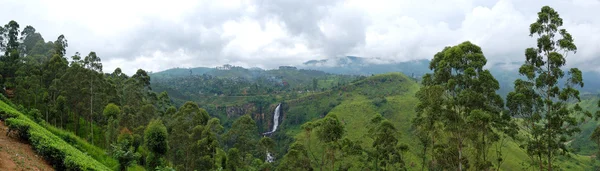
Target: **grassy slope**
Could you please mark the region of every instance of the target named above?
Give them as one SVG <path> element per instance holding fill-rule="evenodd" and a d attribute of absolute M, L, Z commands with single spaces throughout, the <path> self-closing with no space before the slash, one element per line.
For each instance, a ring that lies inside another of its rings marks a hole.
<path fill-rule="evenodd" d="M 95 160 L 84 152 L 81 151 L 71 145 L 42 126 L 36 123 L 23 114 L 4 102 L 0 100 L 0 111 L 5 113 L 7 120 L 7 126 L 14 128 L 19 128 L 28 127 L 27 131 L 29 136 L 29 139 L 35 150 L 48 160 L 61 163 L 69 169 L 74 169 L 76 168 L 86 170 L 110 170 L 107 166 Z"/>
<path fill-rule="evenodd" d="M 374 115 L 378 113 L 393 122 L 401 133 L 400 143 L 408 144 L 410 149 L 406 156 L 406 160 L 410 170 L 419 170 L 421 166 L 421 161 L 417 154 L 419 154 L 421 149 L 416 138 L 411 133 L 410 129 L 411 121 L 415 116 L 414 108 L 418 102 L 414 95 L 419 88 L 418 84 L 403 75 L 394 73 L 374 76 L 345 87 L 346 91 L 336 91 L 305 97 L 315 102 L 291 103 L 287 113 L 293 112 L 297 112 L 301 106 L 317 105 L 304 112 L 308 116 L 307 120 L 315 120 L 319 118 L 318 112 L 327 111 L 325 108 L 330 107 L 326 101 L 337 101 L 341 102 L 326 113 L 331 114 L 335 114 L 345 125 L 346 132 L 345 136 L 353 140 L 363 140 L 363 147 L 370 147 L 372 140 L 366 136 L 368 122 Z M 512 141 L 508 141 L 503 149 L 505 161 L 502 166 L 502 170 L 523 170 L 522 162 L 530 161 L 525 152 L 519 147 L 518 143 Z M 591 160 L 588 156 L 573 155 L 573 159 L 560 159 L 558 163 L 563 169 L 570 170 L 591 170 Z M 306 144 L 306 137 L 300 130 L 298 125 L 287 125 L 286 134 L 293 137 L 298 141 Z M 322 151 L 316 141 L 315 136 L 312 136 L 310 142 L 313 153 L 317 156 L 321 155 Z M 372 98 L 384 96 L 388 103 L 377 106 L 373 103 Z M 394 81 L 382 82 L 378 82 L 383 78 L 390 78 Z M 355 158 L 339 162 L 356 162 Z M 489 155 L 495 155 L 492 150 Z"/>
<path fill-rule="evenodd" d="M 592 119 L 588 119 L 581 127 L 581 133 L 572 138 L 575 140 L 570 144 L 578 154 L 587 155 L 591 155 L 597 152 L 598 148 L 596 144 L 589 139 L 592 133 L 596 128 L 596 127 L 600 126 L 600 122 Z M 594 96 L 589 96 L 583 97 L 580 104 L 582 108 L 587 110 L 593 113 L 596 111 L 600 110 L 597 106 L 599 99 L 600 101 L 600 96 L 596 95 Z"/>

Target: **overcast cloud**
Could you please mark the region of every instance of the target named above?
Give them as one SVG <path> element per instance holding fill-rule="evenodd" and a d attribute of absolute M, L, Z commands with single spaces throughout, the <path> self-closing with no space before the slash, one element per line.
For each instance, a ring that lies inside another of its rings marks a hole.
<path fill-rule="evenodd" d="M 16 20 L 21 26 L 32 25 L 47 41 L 56 39 L 57 35 L 64 34 L 69 41 L 68 54 L 95 52 L 102 58 L 105 73 L 120 67 L 129 75 L 139 68 L 155 72 L 175 67 L 212 67 L 224 64 L 230 64 L 248 67 L 274 68 L 281 65 L 297 65 L 308 60 L 330 58 L 349 55 L 379 58 L 396 61 L 405 61 L 419 59 L 429 59 L 444 47 L 468 40 L 481 46 L 490 63 L 522 61 L 524 49 L 534 45 L 535 39 L 528 37 L 528 26 L 535 20 L 537 13 L 543 5 L 549 5 L 560 13 L 565 22 L 564 27 L 572 34 L 579 49 L 577 54 L 568 56 L 567 63 L 585 70 L 600 70 L 600 18 L 600 0 L 554 0 L 534 1 L 512 0 L 367 0 L 220 0 L 208 1 L 186 0 L 110 0 L 92 1 L 70 0 L 0 0 L 0 22 L 6 23 L 10 20 Z"/>

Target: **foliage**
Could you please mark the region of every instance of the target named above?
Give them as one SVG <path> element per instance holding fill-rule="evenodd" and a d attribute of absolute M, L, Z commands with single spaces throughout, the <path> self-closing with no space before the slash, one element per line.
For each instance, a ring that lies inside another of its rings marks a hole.
<path fill-rule="evenodd" d="M 288 152 L 283 158 L 281 162 L 277 168 L 277 170 L 296 170 L 309 171 L 313 170 L 310 164 L 310 160 L 306 149 L 302 144 L 298 143 L 295 143 L 290 146 L 290 148 Z"/>
<path fill-rule="evenodd" d="M 457 148 L 455 154 L 457 158 L 451 162 L 460 170 L 466 169 L 466 163 L 473 163 L 477 170 L 485 170 L 493 166 L 487 159 L 487 153 L 490 143 L 496 140 L 489 138 L 498 134 L 495 130 L 505 126 L 499 123 L 505 123 L 504 119 L 510 120 L 510 117 L 501 117 L 500 112 L 504 105 L 501 97 L 495 93 L 499 88 L 498 82 L 487 69 L 483 69 L 487 61 L 480 47 L 467 41 L 456 46 L 445 48 L 436 54 L 430 64 L 430 68 L 434 73 L 423 76 L 423 88 L 417 93 L 421 102 L 416 110 L 420 113 L 415 121 L 421 132 L 421 142 L 425 145 L 430 145 L 426 141 L 436 138 L 437 130 L 432 129 L 439 129 L 449 136 L 446 142 L 441 142 Z M 475 161 L 468 161 L 469 156 L 465 151 L 469 139 L 475 148 Z M 469 127 L 478 124 L 479 127 Z M 444 126 L 439 127 L 438 123 Z M 431 145 L 435 146 L 434 141 Z"/>
<path fill-rule="evenodd" d="M 27 135 L 22 138 L 24 138 L 31 143 L 35 150 L 54 166 L 55 168 L 65 170 L 65 169 L 72 170 L 110 170 L 110 169 L 72 146 L 57 136 L 47 130 L 43 127 L 34 122 L 24 115 L 11 108 L 3 102 L 0 102 L 0 109 L 5 113 L 12 113 L 8 115 L 15 116 L 6 119 L 6 123 L 11 130 L 18 131 L 20 134 Z"/>
<path fill-rule="evenodd" d="M 591 113 L 583 111 L 577 103 L 573 108 L 569 107 L 568 102 L 575 100 L 580 101 L 579 91 L 575 87 L 583 87 L 583 81 L 582 72 L 576 68 L 571 68 L 568 72 L 568 80 L 563 87 L 559 85 L 559 80 L 565 76 L 562 66 L 566 64 L 566 57 L 569 52 L 576 52 L 577 48 L 571 35 L 564 29 L 559 29 L 563 24 L 563 20 L 555 10 L 545 5 L 538 14 L 538 19 L 530 25 L 530 36 L 537 36 L 537 48 L 527 48 L 525 52 L 526 61 L 519 69 L 520 74 L 527 77 L 526 79 L 517 79 L 514 85 L 516 90 L 507 95 L 507 105 L 513 117 L 520 117 L 524 119 L 523 126 L 530 135 L 523 146 L 532 160 L 532 165 L 538 164 L 540 170 L 546 169 L 553 170 L 557 165 L 553 164 L 557 156 L 566 155 L 570 151 L 566 145 L 567 138 L 580 131 L 578 127 L 580 121 L 574 113 L 585 113 L 586 117 L 591 117 Z"/>
<path fill-rule="evenodd" d="M 138 158 L 139 158 L 139 154 L 134 153 L 134 148 L 132 145 L 133 137 L 132 137 L 130 132 L 128 133 L 123 133 L 119 136 L 120 138 L 118 142 L 117 140 L 117 144 L 110 145 L 113 147 L 112 152 L 113 157 L 117 159 L 119 162 L 119 170 L 124 171 L 128 167 L 135 163 Z M 125 138 L 128 137 L 130 138 Z"/>
<path fill-rule="evenodd" d="M 103 113 L 104 117 L 109 118 L 107 119 L 113 118 L 117 119 L 117 116 L 121 114 L 121 110 L 120 110 L 119 106 L 118 106 L 113 103 L 110 103 L 104 108 Z"/>
<path fill-rule="evenodd" d="M 154 120 L 149 123 L 149 124 L 144 131 L 144 145 L 154 154 L 158 156 L 162 156 L 165 155 L 168 149 L 168 134 L 166 128 L 163 124 L 161 120 Z"/>
<path fill-rule="evenodd" d="M 254 148 L 258 141 L 258 134 L 255 121 L 248 115 L 244 115 L 236 120 L 233 124 L 231 129 L 230 129 L 223 135 L 226 145 L 235 148 L 244 156 L 248 153 L 253 154 L 256 152 Z"/>
<path fill-rule="evenodd" d="M 92 145 L 83 139 L 70 132 L 57 128 L 48 124 L 41 124 L 45 129 L 57 136 L 72 146 L 90 156 L 99 162 L 110 168 L 114 168 L 118 165 L 118 161 L 107 154 L 107 152 L 103 149 Z"/>

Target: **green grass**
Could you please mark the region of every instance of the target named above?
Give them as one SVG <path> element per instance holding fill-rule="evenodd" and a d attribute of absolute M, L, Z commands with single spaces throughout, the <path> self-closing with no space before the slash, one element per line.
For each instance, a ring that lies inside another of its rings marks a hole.
<path fill-rule="evenodd" d="M 380 114 L 393 122 L 400 131 L 400 143 L 408 144 L 409 146 L 414 147 L 418 145 L 417 143 L 409 132 L 410 127 L 410 123 L 415 114 L 414 106 L 416 106 L 417 100 L 414 96 L 419 87 L 417 83 L 403 75 L 398 73 L 392 73 L 373 76 L 363 80 L 347 85 L 335 90 L 309 96 L 289 102 L 289 110 L 286 115 L 300 111 L 309 118 L 306 120 L 313 121 L 322 117 L 314 114 L 325 110 L 327 115 L 333 114 L 337 116 L 344 125 L 346 131 L 344 137 L 353 140 L 362 140 L 362 147 L 370 147 L 372 142 L 367 133 L 370 120 L 377 114 Z M 285 130 L 287 134 L 294 137 L 298 142 L 307 143 L 307 138 L 296 124 Z M 420 168 L 420 163 L 417 156 L 418 148 L 411 148 L 405 155 L 405 160 L 410 161 L 406 163 L 415 168 Z M 322 144 L 319 144 L 315 136 L 311 136 L 310 145 L 312 153 L 316 156 L 320 156 L 323 152 Z M 357 158 L 351 158 L 341 162 L 350 162 L 359 165 Z M 386 100 L 374 100 L 383 98 Z"/>
<path fill-rule="evenodd" d="M 306 136 L 299 126 L 304 122 L 297 124 L 288 120 L 288 115 L 303 115 L 305 121 L 315 121 L 326 115 L 336 115 L 344 125 L 346 131 L 344 137 L 353 140 L 362 140 L 362 148 L 371 148 L 372 139 L 367 134 L 369 122 L 376 114 L 380 114 L 395 124 L 401 134 L 398 142 L 409 145 L 409 150 L 405 155 L 405 161 L 409 170 L 421 170 L 421 160 L 419 156 L 422 150 L 417 138 L 411 133 L 411 121 L 416 116 L 415 107 L 418 103 L 415 94 L 420 88 L 419 84 L 401 74 L 393 73 L 373 76 L 363 80 L 344 86 L 339 89 L 311 95 L 294 100 L 286 102 L 288 106 L 284 112 L 286 116 L 283 126 L 286 135 L 293 137 L 296 141 L 306 145 L 308 141 Z M 523 149 L 519 147 L 519 143 L 509 138 L 502 149 L 504 162 L 501 166 L 501 170 L 529 170 L 529 158 Z M 585 155 L 571 154 L 571 158 L 561 157 L 555 162 L 563 170 L 592 170 L 593 165 L 591 157 Z M 318 143 L 313 131 L 310 141 L 311 152 L 318 158 L 323 154 L 323 144 Z M 357 158 L 347 158 L 335 163 L 349 162 L 360 166 Z M 489 159 L 496 158 L 493 145 L 489 153 Z M 385 98 L 383 102 L 379 98 Z M 322 111 L 327 113 L 321 115 Z"/>
<path fill-rule="evenodd" d="M 598 146 L 594 142 L 590 140 L 590 137 L 593 132 L 600 124 L 598 120 L 591 119 L 587 119 L 581 126 L 581 132 L 572 138 L 574 138 L 570 145 L 574 150 L 577 154 L 586 155 L 591 155 L 598 152 Z M 600 101 L 600 96 L 596 95 L 597 96 L 591 96 L 583 97 L 581 103 L 580 101 L 580 106 L 584 109 L 589 111 L 593 113 L 596 111 L 600 110 L 600 109 L 597 105 L 599 99 Z"/>
<path fill-rule="evenodd" d="M 0 110 L 2 117 L 6 119 L 6 124 L 12 130 L 18 131 L 21 138 L 24 138 L 29 141 L 38 154 L 42 156 L 54 166 L 57 170 L 111 170 L 106 166 L 83 152 L 72 146 L 56 135 L 42 126 L 33 121 L 23 114 L 16 110 L 5 102 L 0 101 Z"/>

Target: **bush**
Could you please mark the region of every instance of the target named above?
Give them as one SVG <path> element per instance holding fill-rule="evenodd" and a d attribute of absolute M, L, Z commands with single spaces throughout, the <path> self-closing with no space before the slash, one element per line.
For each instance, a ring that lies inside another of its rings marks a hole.
<path fill-rule="evenodd" d="M 84 153 L 90 156 L 97 161 L 110 168 L 116 168 L 118 165 L 118 161 L 107 154 L 105 150 L 90 144 L 88 142 L 77 136 L 74 133 L 65 131 L 57 128 L 48 124 L 43 123 L 42 126 L 55 135 L 62 139 L 66 142 L 79 150 Z"/>
<path fill-rule="evenodd" d="M 380 107 L 387 103 L 387 99 L 385 98 L 379 97 L 377 97 L 373 99 L 372 102 L 375 106 Z"/>
<path fill-rule="evenodd" d="M 40 111 L 37 109 L 32 109 L 27 112 L 27 116 L 32 119 L 37 123 L 40 123 L 43 119 L 42 120 L 42 115 Z"/>
<path fill-rule="evenodd" d="M 109 103 L 104 109 L 103 111 L 103 115 L 107 118 L 112 118 L 116 119 L 119 114 L 120 116 L 121 111 L 119 107 L 113 103 Z"/>
<path fill-rule="evenodd" d="M 53 165 L 58 170 L 110 170 L 105 166 L 71 146 L 61 139 L 27 118 L 19 117 L 17 118 L 11 118 L 6 120 L 7 125 L 12 128 L 17 129 L 20 133 L 27 134 L 27 139 L 37 152 Z"/>
<path fill-rule="evenodd" d="M 110 170 L 109 168 L 102 164 L 70 145 L 62 139 L 36 123 L 24 115 L 18 112 L 0 100 L 0 109 L 5 117 L 7 126 L 11 129 L 19 132 L 21 138 L 30 142 L 36 152 L 42 156 L 58 170 Z"/>
<path fill-rule="evenodd" d="M 161 120 L 153 120 L 144 131 L 144 136 L 145 144 L 149 151 L 157 155 L 161 156 L 165 154 L 166 154 L 168 147 L 167 138 L 168 140 L 168 134 L 166 128 L 163 124 Z"/>

